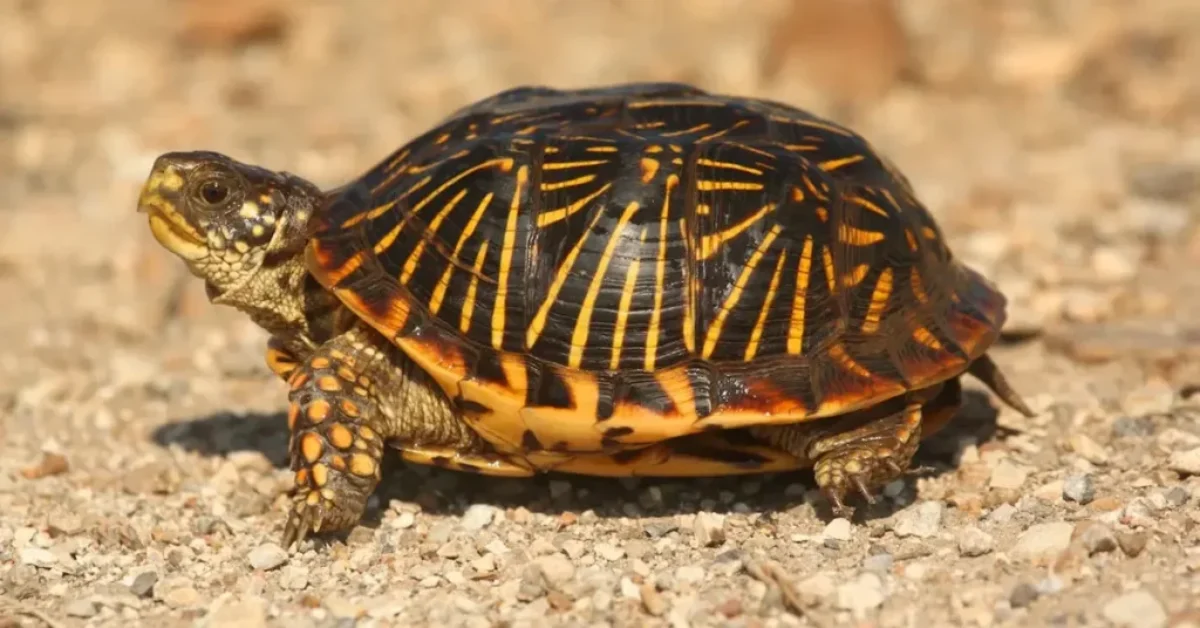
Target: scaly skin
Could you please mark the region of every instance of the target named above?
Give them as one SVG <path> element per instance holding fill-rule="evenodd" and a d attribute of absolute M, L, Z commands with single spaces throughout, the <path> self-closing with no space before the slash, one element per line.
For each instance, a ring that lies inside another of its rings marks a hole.
<path fill-rule="evenodd" d="M 317 186 L 291 175 L 263 170 L 211 152 L 170 153 L 158 158 L 139 198 L 139 210 L 148 214 L 150 228 L 157 241 L 184 261 L 193 274 L 205 280 L 211 302 L 240 309 L 271 334 L 265 357 L 270 370 L 289 385 L 290 465 L 295 472 L 293 504 L 284 527 L 285 548 L 314 532 L 346 530 L 360 521 L 367 499 L 379 481 L 383 445 L 441 448 L 466 454 L 485 449 L 480 439 L 454 413 L 447 399 L 400 351 L 368 327 L 359 324 L 309 274 L 302 255 L 309 239 L 308 222 L 324 198 Z"/>

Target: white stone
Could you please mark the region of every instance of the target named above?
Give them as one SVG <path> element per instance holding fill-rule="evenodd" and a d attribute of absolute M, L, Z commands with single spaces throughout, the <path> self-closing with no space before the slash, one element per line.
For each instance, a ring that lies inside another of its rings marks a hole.
<path fill-rule="evenodd" d="M 1033 525 L 1020 535 L 1011 551 L 1014 558 L 1038 562 L 1051 560 L 1069 546 L 1074 526 L 1066 522 L 1052 522 Z"/>
<path fill-rule="evenodd" d="M 1189 475 L 1200 475 L 1200 447 L 1173 453 L 1169 460 L 1169 466 L 1172 470 Z"/>
<path fill-rule="evenodd" d="M 1143 590 L 1139 590 L 1119 596 L 1105 604 L 1102 611 L 1105 618 L 1115 626 L 1134 628 L 1159 628 L 1167 624 L 1167 615 L 1161 603 L 1149 593 Z"/>
<path fill-rule="evenodd" d="M 476 531 L 481 530 L 491 524 L 496 512 L 496 508 L 492 506 L 484 504 L 473 504 L 466 509 L 461 519 L 460 525 L 467 530 Z"/>
<path fill-rule="evenodd" d="M 250 551 L 248 558 L 250 564 L 254 569 L 263 570 L 269 570 L 274 569 L 286 563 L 288 559 L 288 553 L 275 543 L 265 543 Z"/>
<path fill-rule="evenodd" d="M 852 524 L 847 518 L 839 517 L 832 520 L 825 528 L 823 532 L 823 537 L 827 539 L 832 539 L 840 541 L 847 541 L 851 539 L 852 533 Z"/>
<path fill-rule="evenodd" d="M 920 538 L 931 538 L 939 531 L 944 507 L 940 501 L 927 501 L 897 513 L 893 530 L 896 535 L 902 538 L 912 536 Z"/>
<path fill-rule="evenodd" d="M 881 578 L 877 574 L 870 572 L 864 572 L 854 579 L 838 587 L 836 597 L 836 603 L 839 608 L 850 611 L 860 616 L 866 612 L 880 606 L 886 598 Z"/>

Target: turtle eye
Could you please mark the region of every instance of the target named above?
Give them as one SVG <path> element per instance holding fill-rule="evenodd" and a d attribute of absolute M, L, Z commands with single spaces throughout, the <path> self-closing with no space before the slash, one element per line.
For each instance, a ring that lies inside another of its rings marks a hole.
<path fill-rule="evenodd" d="M 212 206 L 216 206 L 222 204 L 229 196 L 229 187 L 222 181 L 213 179 L 206 181 L 200 185 L 198 192 L 200 200 L 206 204 Z"/>

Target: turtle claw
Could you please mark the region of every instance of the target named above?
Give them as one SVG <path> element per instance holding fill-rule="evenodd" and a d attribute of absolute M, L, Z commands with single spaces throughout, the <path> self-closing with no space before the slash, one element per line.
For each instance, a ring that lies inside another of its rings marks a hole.
<path fill-rule="evenodd" d="M 281 538 L 281 545 L 285 550 L 297 543 L 301 542 L 311 534 L 316 534 L 320 532 L 330 505 L 319 494 L 315 494 L 318 498 L 311 504 L 308 495 L 300 494 L 295 499 L 288 515 Z"/>

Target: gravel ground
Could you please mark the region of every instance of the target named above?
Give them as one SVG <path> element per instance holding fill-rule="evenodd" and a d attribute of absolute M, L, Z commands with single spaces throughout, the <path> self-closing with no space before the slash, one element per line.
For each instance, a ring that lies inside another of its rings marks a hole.
<path fill-rule="evenodd" d="M 896 16 L 872 0 L 831 4 L 791 0 L 519 1 L 144 0 L 51 2 L 0 0 L 0 418 L 0 625 L 421 626 L 1200 626 L 1200 271 L 1200 11 L 1195 1 L 1017 0 L 1001 3 L 912 0 Z M 807 106 L 856 126 L 904 168 L 943 224 L 959 254 L 997 281 L 1012 301 L 1011 325 L 996 358 L 1037 411 L 1032 420 L 1001 408 L 975 384 L 956 423 L 919 453 L 926 470 L 887 488 L 885 500 L 859 520 L 829 519 L 805 473 L 738 479 L 630 482 L 560 476 L 518 482 L 393 465 L 363 524 L 346 538 L 305 542 L 289 553 L 277 547 L 286 491 L 284 388 L 262 364 L 263 334 L 237 313 L 210 306 L 180 264 L 153 243 L 133 201 L 155 155 L 168 149 L 208 147 L 338 185 L 459 105 L 517 83 L 580 85 L 635 79 L 694 81 L 711 89 L 767 96 Z"/>

